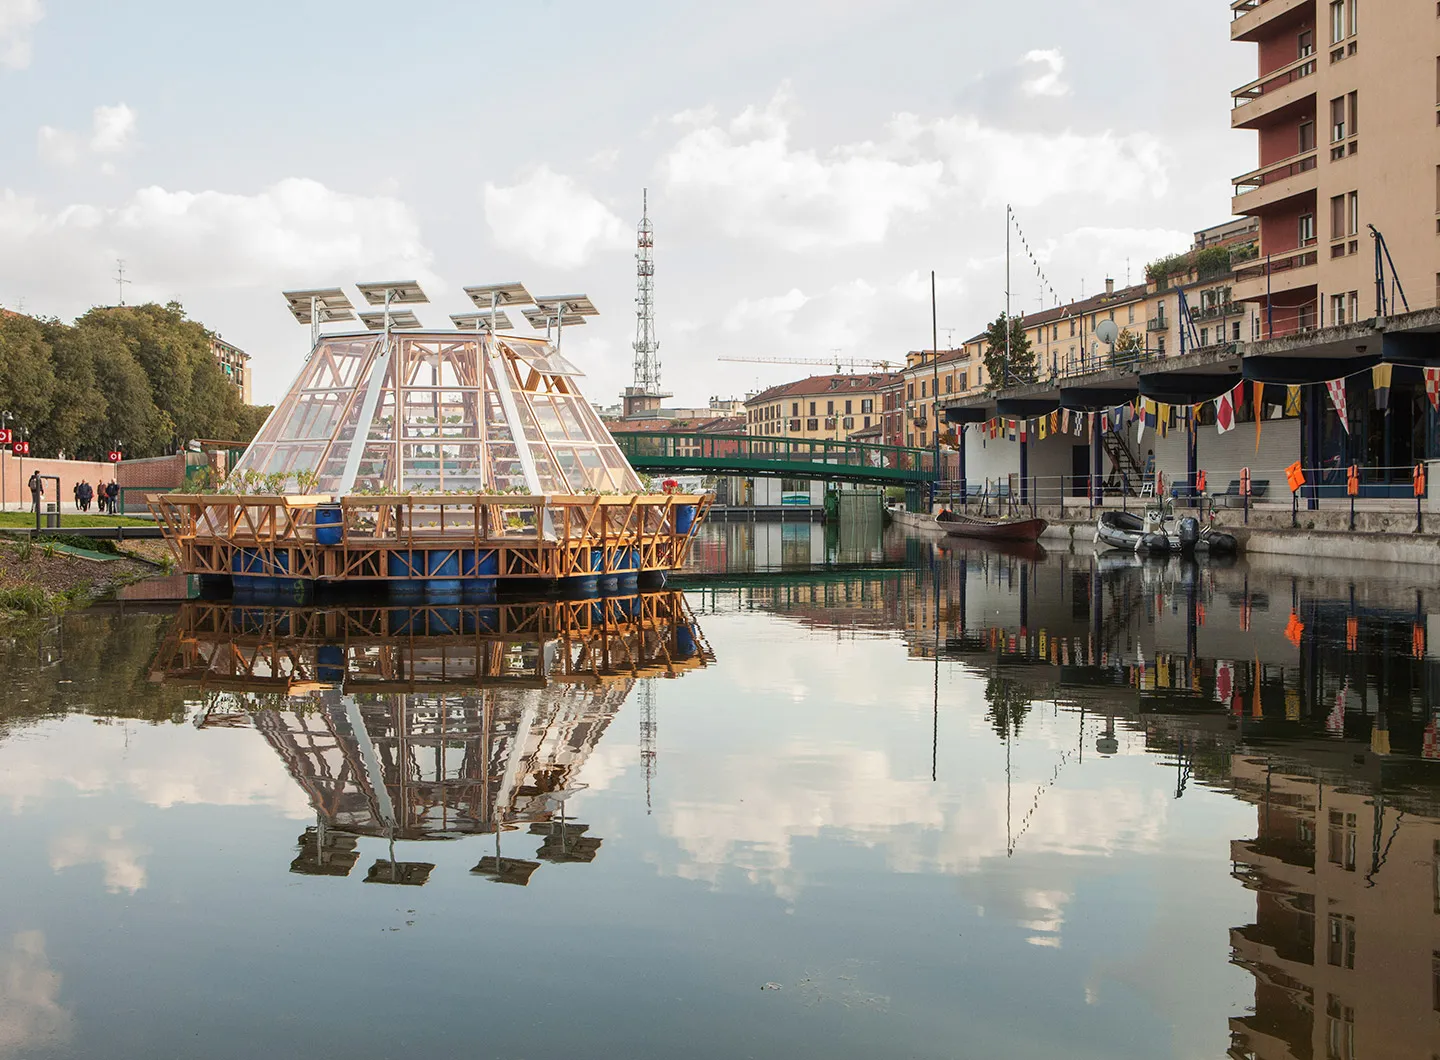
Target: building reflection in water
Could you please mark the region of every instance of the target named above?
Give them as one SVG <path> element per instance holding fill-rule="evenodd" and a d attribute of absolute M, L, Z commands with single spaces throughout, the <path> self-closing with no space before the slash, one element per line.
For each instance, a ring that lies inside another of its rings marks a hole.
<path fill-rule="evenodd" d="M 566 799 L 584 789 L 583 766 L 633 689 L 656 678 L 677 677 L 714 660 L 680 592 L 657 592 L 627 596 L 472 606 L 297 608 L 237 606 L 229 602 L 186 603 L 152 668 L 152 680 L 197 685 L 203 692 L 197 726 L 251 726 L 274 748 L 315 809 L 316 825 L 303 833 L 290 871 L 307 875 L 348 876 L 359 858 L 358 837 L 380 837 L 390 842 L 390 855 L 369 867 L 365 882 L 423 886 L 435 865 L 395 860 L 395 841 L 452 839 L 481 834 L 494 836 L 494 853 L 481 857 L 472 872 L 493 881 L 525 885 L 542 862 L 590 862 L 603 842 L 565 812 Z M 541 842 L 534 861 L 503 856 L 502 834 L 526 829 Z"/>
<path fill-rule="evenodd" d="M 950 659 L 984 678 L 985 711 L 995 734 L 1009 745 L 1037 701 L 1092 719 L 1090 746 L 1103 755 L 1118 751 L 1117 728 L 1137 734 L 1174 771 L 1176 799 L 1196 785 L 1255 805 L 1256 831 L 1231 843 L 1232 877 L 1255 896 L 1254 921 L 1231 929 L 1230 960 L 1254 977 L 1252 1013 L 1231 1019 L 1229 1056 L 1258 1059 L 1440 1058 L 1440 663 L 1431 644 L 1425 594 L 1398 583 L 1358 583 L 1319 574 L 1258 575 L 1252 588 L 1250 567 L 1140 561 L 1133 556 L 986 551 L 951 542 L 913 545 L 908 570 L 870 571 L 756 586 L 708 584 L 703 606 L 757 607 L 788 615 L 822 637 L 888 628 L 904 635 L 910 656 L 934 664 Z M 1017 815 L 1016 838 L 1028 820 Z"/>

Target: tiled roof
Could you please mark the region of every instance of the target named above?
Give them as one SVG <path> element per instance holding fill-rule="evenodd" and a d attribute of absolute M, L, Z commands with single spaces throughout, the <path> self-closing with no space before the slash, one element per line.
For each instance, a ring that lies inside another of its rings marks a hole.
<path fill-rule="evenodd" d="M 881 373 L 819 375 L 769 388 L 747 400 L 746 405 L 752 407 L 782 398 L 820 396 L 860 392 L 872 392 L 901 382 L 902 373 Z"/>

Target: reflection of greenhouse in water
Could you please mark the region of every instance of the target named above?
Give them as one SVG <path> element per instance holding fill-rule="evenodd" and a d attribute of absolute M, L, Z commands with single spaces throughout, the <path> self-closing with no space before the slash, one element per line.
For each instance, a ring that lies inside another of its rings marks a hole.
<path fill-rule="evenodd" d="M 474 872 L 501 882 L 525 883 L 538 864 L 500 856 L 500 834 L 525 827 L 541 838 L 540 861 L 591 861 L 602 842 L 565 814 L 565 800 L 583 789 L 582 768 L 638 682 L 678 676 L 713 660 L 680 593 L 666 592 L 590 600 L 465 607 L 311 609 L 245 608 L 209 603 L 187 604 L 151 671 L 155 679 L 194 682 L 206 691 L 197 726 L 251 726 L 271 744 L 316 811 L 316 825 L 304 833 L 291 871 L 315 875 L 347 875 L 358 858 L 357 837 L 426 841 L 494 834 L 497 853 L 480 860 Z M 366 878 L 371 882 L 424 884 L 432 864 L 377 860 Z"/>

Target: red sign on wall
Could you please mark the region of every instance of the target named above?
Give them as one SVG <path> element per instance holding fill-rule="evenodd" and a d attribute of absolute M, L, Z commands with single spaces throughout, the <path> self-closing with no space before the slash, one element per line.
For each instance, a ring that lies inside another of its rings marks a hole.
<path fill-rule="evenodd" d="M 121 461 L 122 457 L 121 451 L 113 450 L 114 451 L 109 451 L 108 456 L 109 461 L 113 463 L 117 463 Z"/>
<path fill-rule="evenodd" d="M 0 429 L 0 446 L 11 445 L 13 438 L 13 431 L 7 428 L 5 429 Z"/>
<path fill-rule="evenodd" d="M 12 443 L 12 450 L 15 455 L 20 456 L 28 456 L 30 453 L 30 443 L 27 441 L 16 441 Z"/>

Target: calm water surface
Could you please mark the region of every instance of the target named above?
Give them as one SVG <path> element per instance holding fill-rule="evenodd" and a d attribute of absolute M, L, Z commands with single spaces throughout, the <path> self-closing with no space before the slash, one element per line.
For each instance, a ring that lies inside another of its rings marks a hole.
<path fill-rule="evenodd" d="M 287 610 L 208 604 L 98 609 L 0 639 L 0 811 L 6 842 L 0 877 L 0 1057 L 1178 1057 L 1418 1058 L 1440 1053 L 1440 794 L 1431 593 L 1401 567 L 1344 574 L 1291 561 L 1211 567 L 937 545 L 874 528 L 759 525 L 709 527 L 683 590 L 609 601 L 422 610 L 352 607 Z"/>

